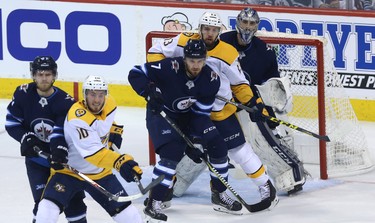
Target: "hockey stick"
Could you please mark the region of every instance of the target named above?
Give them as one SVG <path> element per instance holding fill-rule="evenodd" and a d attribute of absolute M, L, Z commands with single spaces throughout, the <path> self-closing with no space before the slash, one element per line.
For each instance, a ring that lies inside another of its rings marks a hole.
<path fill-rule="evenodd" d="M 302 132 L 311 136 L 327 142 L 330 142 L 330 140 L 328 136 L 324 135 L 320 135 L 307 130 L 277 118 L 276 117 L 268 116 L 263 115 L 265 118 L 273 122 L 281 124 L 286 126 L 292 129 Z M 220 100 L 233 105 L 241 109 L 245 110 L 249 112 L 254 112 L 254 109 L 253 109 L 242 104 L 234 101 L 229 100 L 221 96 L 217 95 L 216 94 L 216 98 Z"/>
<path fill-rule="evenodd" d="M 207 158 L 202 158 L 203 161 L 208 167 L 218 178 L 231 192 L 249 212 L 257 212 L 262 211 L 267 209 L 271 206 L 272 202 L 271 201 L 267 199 L 255 204 L 247 204 L 243 199 L 231 186 L 221 175 L 212 165 L 212 164 L 208 162 Z M 164 111 L 161 111 L 160 114 L 176 131 L 184 140 L 190 148 L 192 148 L 197 149 L 192 142 L 181 130 L 174 122 L 173 120 L 168 117 Z"/>
<path fill-rule="evenodd" d="M 62 164 L 63 166 L 79 176 L 99 191 L 109 198 L 109 200 L 113 200 L 119 202 L 126 202 L 137 199 L 143 196 L 143 194 L 142 193 L 134 194 L 135 195 L 121 196 L 115 195 L 106 190 L 106 189 L 76 169 L 67 164 Z M 47 153 L 42 151 L 39 147 L 35 146 L 33 148 L 35 152 L 37 152 L 39 156 L 47 160 L 50 154 Z"/>
<path fill-rule="evenodd" d="M 162 181 L 164 180 L 165 175 L 160 175 L 159 177 L 153 180 L 152 181 L 149 185 L 144 188 L 140 180 L 137 176 L 134 176 L 134 180 L 136 183 L 138 187 L 142 194 L 145 194 L 151 189 L 157 185 Z M 112 149 L 118 153 L 121 154 L 121 153 L 118 147 L 114 144 L 112 144 Z"/>

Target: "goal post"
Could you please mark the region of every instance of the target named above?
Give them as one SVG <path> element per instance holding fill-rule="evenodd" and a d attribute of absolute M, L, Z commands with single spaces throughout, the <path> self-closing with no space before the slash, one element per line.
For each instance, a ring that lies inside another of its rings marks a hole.
<path fill-rule="evenodd" d="M 263 40 L 276 51 L 280 75 L 289 77 L 291 84 L 291 89 L 293 100 L 293 109 L 287 116 L 289 122 L 320 135 L 328 135 L 332 142 L 327 142 L 313 138 L 305 134 L 293 130 L 294 148 L 301 160 L 306 163 L 319 165 L 321 179 L 355 174 L 371 170 L 374 166 L 369 153 L 365 136 L 359 124 L 348 97 L 341 83 L 340 78 L 333 65 L 326 39 L 322 37 L 316 37 L 308 35 L 280 33 L 276 32 L 258 31 L 256 35 Z M 151 31 L 146 36 L 146 51 L 157 41 L 161 39 L 170 38 L 180 34 L 175 32 Z M 150 146 L 150 163 L 152 166 L 156 162 L 153 148 Z"/>

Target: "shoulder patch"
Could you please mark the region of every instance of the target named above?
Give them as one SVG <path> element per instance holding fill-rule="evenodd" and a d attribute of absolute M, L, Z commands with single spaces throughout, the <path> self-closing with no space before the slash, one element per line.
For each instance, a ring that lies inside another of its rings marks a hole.
<path fill-rule="evenodd" d="M 76 117 L 81 117 L 86 114 L 86 110 L 82 109 L 77 109 L 75 112 Z"/>
<path fill-rule="evenodd" d="M 210 82 L 211 82 L 218 79 L 218 74 L 216 72 L 212 71 L 211 72 L 211 78 Z"/>
<path fill-rule="evenodd" d="M 27 93 L 27 91 L 29 84 L 22 84 L 19 88 L 20 91 L 25 91 L 23 92 Z"/>

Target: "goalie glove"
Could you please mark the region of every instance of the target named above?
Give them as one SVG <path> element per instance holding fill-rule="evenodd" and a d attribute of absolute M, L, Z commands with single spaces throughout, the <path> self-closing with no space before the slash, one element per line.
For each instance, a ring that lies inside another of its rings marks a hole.
<path fill-rule="evenodd" d="M 261 98 L 257 98 L 253 97 L 248 103 L 247 106 L 254 110 L 252 111 L 254 112 L 249 112 L 249 115 L 252 122 L 256 122 L 260 121 L 264 122 L 266 120 L 265 116 L 269 116 L 269 114 L 265 107 Z"/>
<path fill-rule="evenodd" d="M 124 126 L 122 125 L 120 125 L 112 124 L 110 131 L 109 139 L 108 144 L 108 148 L 112 150 L 115 150 L 112 147 L 113 143 L 119 150 L 121 148 L 122 140 L 122 135 Z"/>
<path fill-rule="evenodd" d="M 52 168 L 56 170 L 59 170 L 64 169 L 63 163 L 64 164 L 66 164 L 68 161 L 68 149 L 64 146 L 60 145 L 56 148 L 51 150 L 51 154 L 47 161 L 49 161 Z"/>
<path fill-rule="evenodd" d="M 134 161 L 133 157 L 131 155 L 123 154 L 125 155 L 121 155 L 114 163 L 114 167 L 127 182 L 130 182 L 135 181 L 134 178 L 135 177 L 136 177 L 140 180 L 143 173 L 142 169 L 138 166 L 138 163 Z"/>

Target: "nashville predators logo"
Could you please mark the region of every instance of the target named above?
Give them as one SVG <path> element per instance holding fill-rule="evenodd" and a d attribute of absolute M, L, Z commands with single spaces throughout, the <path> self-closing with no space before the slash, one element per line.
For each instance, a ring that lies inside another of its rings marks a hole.
<path fill-rule="evenodd" d="M 75 113 L 76 115 L 76 117 L 80 117 L 86 114 L 86 111 L 83 109 L 77 109 Z"/>
<path fill-rule="evenodd" d="M 59 183 L 57 183 L 54 185 L 54 189 L 58 192 L 65 192 L 65 186 Z"/>

